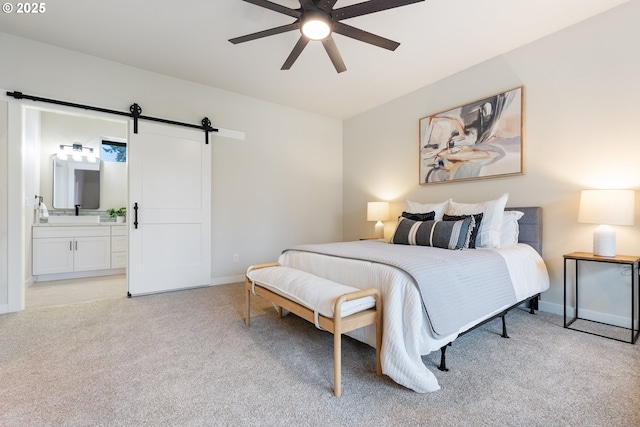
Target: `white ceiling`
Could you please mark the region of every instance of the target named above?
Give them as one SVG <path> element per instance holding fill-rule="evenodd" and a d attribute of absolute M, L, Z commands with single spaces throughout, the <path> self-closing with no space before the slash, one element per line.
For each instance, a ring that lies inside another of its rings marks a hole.
<path fill-rule="evenodd" d="M 231 44 L 228 39 L 294 22 L 294 18 L 239 0 L 92 0 L 57 0 L 45 2 L 46 12 L 39 15 L 0 14 L 0 31 L 78 51 L 148 70 L 337 118 L 349 118 L 467 68 L 624 3 L 629 0 L 430 0 L 344 21 L 350 25 L 401 43 L 398 49 L 392 52 L 335 34 L 334 38 L 348 70 L 338 75 L 320 43 L 311 41 L 289 72 L 279 70 L 300 36 L 294 31 L 236 45 Z M 298 0 L 272 0 L 293 9 L 299 7 Z M 356 3 L 363 0 L 338 0 L 336 8 Z"/>

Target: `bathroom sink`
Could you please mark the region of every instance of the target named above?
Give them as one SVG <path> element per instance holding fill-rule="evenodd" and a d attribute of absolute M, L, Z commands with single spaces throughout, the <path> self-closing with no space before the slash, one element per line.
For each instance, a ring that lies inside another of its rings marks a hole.
<path fill-rule="evenodd" d="M 100 224 L 100 215 L 90 216 L 66 216 L 52 215 L 48 217 L 48 223 L 51 224 Z"/>

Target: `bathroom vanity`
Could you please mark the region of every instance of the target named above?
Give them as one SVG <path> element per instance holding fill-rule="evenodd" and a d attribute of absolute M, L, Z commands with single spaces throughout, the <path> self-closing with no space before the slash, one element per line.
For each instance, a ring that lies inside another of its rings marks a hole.
<path fill-rule="evenodd" d="M 127 256 L 127 225 L 112 223 L 100 223 L 88 225 L 34 224 L 32 232 L 32 273 L 36 281 L 42 281 L 116 274 L 123 274 L 126 266 Z"/>

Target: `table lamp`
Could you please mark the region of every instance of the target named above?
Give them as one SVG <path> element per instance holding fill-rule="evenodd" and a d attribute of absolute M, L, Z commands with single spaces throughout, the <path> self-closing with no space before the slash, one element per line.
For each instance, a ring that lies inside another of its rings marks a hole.
<path fill-rule="evenodd" d="M 594 231 L 593 238 L 593 254 L 597 256 L 612 257 L 616 255 L 616 236 L 615 232 L 609 225 L 634 225 L 635 201 L 635 190 L 582 190 L 581 195 L 578 222 L 583 223 L 600 224 Z"/>
<path fill-rule="evenodd" d="M 375 225 L 375 238 L 381 239 L 384 238 L 384 226 L 382 221 L 389 219 L 389 202 L 368 202 L 367 207 L 367 221 L 377 221 Z"/>

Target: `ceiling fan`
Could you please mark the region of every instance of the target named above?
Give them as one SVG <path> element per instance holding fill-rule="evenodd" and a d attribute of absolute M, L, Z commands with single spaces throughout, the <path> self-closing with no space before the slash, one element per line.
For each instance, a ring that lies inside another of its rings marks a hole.
<path fill-rule="evenodd" d="M 335 33 L 393 51 L 401 44 L 396 42 L 359 29 L 341 22 L 343 20 L 424 1 L 425 0 L 372 0 L 334 9 L 337 0 L 299 0 L 301 8 L 297 9 L 289 8 L 267 0 L 243 0 L 255 5 L 296 18 L 293 23 L 230 39 L 231 43 L 236 44 L 295 30 L 301 30 L 301 36 L 280 70 L 289 70 L 311 39 L 321 41 L 337 72 L 340 73 L 347 70 L 331 33 Z"/>

